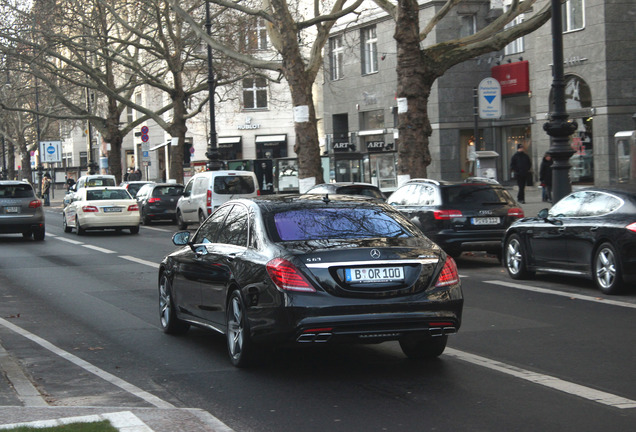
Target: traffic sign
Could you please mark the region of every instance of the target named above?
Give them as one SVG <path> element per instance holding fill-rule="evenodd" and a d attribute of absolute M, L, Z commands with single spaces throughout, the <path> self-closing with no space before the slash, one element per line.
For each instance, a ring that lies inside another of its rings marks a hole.
<path fill-rule="evenodd" d="M 40 162 L 53 163 L 62 161 L 61 152 L 61 141 L 41 141 L 40 144 Z"/>
<path fill-rule="evenodd" d="M 141 129 L 141 133 L 144 134 L 148 134 L 149 130 L 150 129 L 146 126 L 142 126 Z"/>
<path fill-rule="evenodd" d="M 501 87 L 499 82 L 493 78 L 485 78 L 480 83 L 478 88 L 479 116 L 483 119 L 496 119 L 500 118 L 502 114 L 501 111 Z"/>
<path fill-rule="evenodd" d="M 145 134 L 142 134 L 141 137 L 142 142 L 148 142 L 149 140 L 149 135 Z"/>

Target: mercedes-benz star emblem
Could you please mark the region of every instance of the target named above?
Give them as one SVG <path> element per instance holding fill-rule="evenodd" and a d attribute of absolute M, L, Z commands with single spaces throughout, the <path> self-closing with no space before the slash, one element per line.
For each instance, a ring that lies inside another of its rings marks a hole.
<path fill-rule="evenodd" d="M 370 256 L 374 259 L 379 259 L 381 254 L 380 251 L 376 249 L 372 249 L 370 252 Z"/>

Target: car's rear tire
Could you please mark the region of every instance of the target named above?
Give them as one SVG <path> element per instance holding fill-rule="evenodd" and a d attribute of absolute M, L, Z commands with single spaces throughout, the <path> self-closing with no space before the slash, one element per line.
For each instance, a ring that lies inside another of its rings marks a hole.
<path fill-rule="evenodd" d="M 42 228 L 37 230 L 33 232 L 33 236 L 35 241 L 43 241 L 45 237 L 45 229 L 43 226 Z"/>
<path fill-rule="evenodd" d="M 69 233 L 73 230 L 72 229 L 67 223 L 66 217 L 63 213 L 63 228 L 65 233 Z"/>
<path fill-rule="evenodd" d="M 255 357 L 255 348 L 250 338 L 245 306 L 239 291 L 236 290 L 231 293 L 226 310 L 226 333 L 228 352 L 231 361 L 234 366 L 240 368 L 246 367 L 253 364 Z"/>
<path fill-rule="evenodd" d="M 143 224 L 148 226 L 152 224 L 152 221 L 149 216 L 145 215 L 144 214 L 143 220 Z"/>
<path fill-rule="evenodd" d="M 202 225 L 206 219 L 207 217 L 202 210 L 199 210 L 198 217 L 199 221 L 199 225 Z"/>
<path fill-rule="evenodd" d="M 140 229 L 139 225 L 128 228 L 129 229 L 131 234 L 134 235 L 139 233 Z"/>
<path fill-rule="evenodd" d="M 403 336 L 399 341 L 400 347 L 406 356 L 411 359 L 429 359 L 439 357 L 444 351 L 447 343 L 448 335 L 432 337 L 411 335 Z"/>
<path fill-rule="evenodd" d="M 177 226 L 179 230 L 183 230 L 187 229 L 188 224 L 184 221 L 182 215 L 180 211 L 177 211 L 176 218 L 176 220 Z"/>
<path fill-rule="evenodd" d="M 85 234 L 85 229 L 82 227 L 81 226 L 78 218 L 76 217 L 75 221 L 76 225 L 76 232 L 78 236 L 81 236 Z"/>
<path fill-rule="evenodd" d="M 527 267 L 525 252 L 521 238 L 516 234 L 512 234 L 506 239 L 503 254 L 503 263 L 511 278 L 518 280 L 527 279 L 534 276 L 534 272 L 528 270 Z"/>
<path fill-rule="evenodd" d="M 592 267 L 592 275 L 597 288 L 605 294 L 617 294 L 623 291 L 622 270 L 620 266 L 620 261 L 617 253 L 614 247 L 609 243 L 602 243 L 594 255 Z"/>
<path fill-rule="evenodd" d="M 177 335 L 186 333 L 191 328 L 189 324 L 177 318 L 174 303 L 172 299 L 172 287 L 169 279 L 163 272 L 159 280 L 158 291 L 159 289 L 159 310 L 160 324 L 164 333 L 168 334 Z"/>
<path fill-rule="evenodd" d="M 22 233 L 23 237 L 23 238 L 27 239 L 31 239 L 33 234 L 31 231 L 27 231 L 29 232 L 24 232 Z"/>

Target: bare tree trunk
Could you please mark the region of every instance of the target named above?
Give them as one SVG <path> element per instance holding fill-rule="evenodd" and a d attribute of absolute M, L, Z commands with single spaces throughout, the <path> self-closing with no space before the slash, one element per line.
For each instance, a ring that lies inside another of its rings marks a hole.
<path fill-rule="evenodd" d="M 7 171 L 8 175 L 7 179 L 12 180 L 16 178 L 15 165 L 15 147 L 13 143 L 9 142 L 7 148 L 8 153 L 7 158 Z"/>
<path fill-rule="evenodd" d="M 397 73 L 398 79 L 397 98 L 407 98 L 407 111 L 398 114 L 398 128 L 399 132 L 398 151 L 398 175 L 409 175 L 414 178 L 427 176 L 427 168 L 431 161 L 431 156 L 429 150 L 429 140 L 432 130 L 428 116 L 427 106 L 432 84 L 437 77 L 430 70 L 427 66 L 427 60 L 419 47 L 420 42 L 419 33 L 419 9 L 417 0 L 400 0 L 398 4 L 397 17 L 397 24 L 394 36 L 397 42 Z"/>

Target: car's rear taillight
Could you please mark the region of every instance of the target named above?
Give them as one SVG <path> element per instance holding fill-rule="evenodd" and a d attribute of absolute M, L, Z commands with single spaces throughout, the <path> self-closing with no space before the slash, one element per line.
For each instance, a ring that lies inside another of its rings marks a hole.
<path fill-rule="evenodd" d="M 161 200 L 161 198 L 156 197 L 152 197 L 148 199 L 148 203 L 153 203 L 160 202 Z"/>
<path fill-rule="evenodd" d="M 39 200 L 33 200 L 29 203 L 28 207 L 31 208 L 37 208 L 42 206 L 42 202 Z"/>
<path fill-rule="evenodd" d="M 137 204 L 133 204 L 128 207 L 128 211 L 130 212 L 131 211 L 139 211 L 138 205 Z"/>
<path fill-rule="evenodd" d="M 516 208 L 512 208 L 508 210 L 508 215 L 509 217 L 518 218 L 522 218 L 524 217 L 524 213 L 522 209 L 517 207 Z"/>
<path fill-rule="evenodd" d="M 260 189 L 258 189 L 256 190 L 257 196 L 261 196 L 261 192 Z"/>
<path fill-rule="evenodd" d="M 314 288 L 300 272 L 297 267 L 287 260 L 279 258 L 275 258 L 267 263 L 266 268 L 271 279 L 278 288 L 282 290 L 309 292 L 315 292 Z"/>
<path fill-rule="evenodd" d="M 631 224 L 627 226 L 626 225 L 626 230 L 627 229 L 633 232 L 636 232 L 636 222 L 635 222 Z"/>
<path fill-rule="evenodd" d="M 437 220 L 448 220 L 454 218 L 458 218 L 462 217 L 462 212 L 458 210 L 435 210 L 434 213 L 434 218 Z"/>
<path fill-rule="evenodd" d="M 83 206 L 82 209 L 82 211 L 86 213 L 93 212 L 98 212 L 98 208 L 95 206 Z"/>
<path fill-rule="evenodd" d="M 457 284 L 459 281 L 459 277 L 458 272 L 455 261 L 452 257 L 448 256 L 441 272 L 435 285 L 435 287 L 442 287 Z"/>
<path fill-rule="evenodd" d="M 208 215 L 212 213 L 212 191 L 208 189 L 207 191 L 206 202 L 207 211 Z"/>

